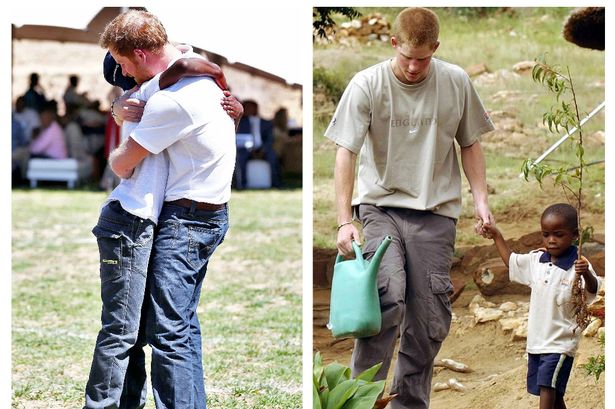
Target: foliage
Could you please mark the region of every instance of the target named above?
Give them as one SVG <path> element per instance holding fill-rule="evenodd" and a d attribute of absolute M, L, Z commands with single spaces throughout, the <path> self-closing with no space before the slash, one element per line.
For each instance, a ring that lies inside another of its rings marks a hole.
<path fill-rule="evenodd" d="M 362 15 L 355 8 L 349 7 L 315 7 L 313 10 L 313 28 L 315 33 L 321 38 L 327 38 L 327 31 L 331 30 L 335 30 L 336 23 L 333 19 L 332 14 L 342 14 L 350 19 L 354 19 Z"/>
<path fill-rule="evenodd" d="M 379 396 L 384 390 L 385 381 L 372 381 L 382 364 L 378 364 L 368 369 L 360 374 L 355 378 L 351 380 L 351 372 L 349 368 L 336 362 L 323 366 L 322 359 L 320 352 L 316 352 L 313 363 L 313 409 L 371 409 L 375 406 Z"/>
<path fill-rule="evenodd" d="M 583 364 L 582 366 L 586 371 L 587 375 L 589 376 L 593 375 L 596 379 L 597 382 L 601 375 L 605 370 L 605 357 L 604 353 L 594 356 L 590 357 L 587 363 Z M 605 342 L 605 338 L 604 334 L 599 337 L 599 342 L 604 350 Z"/>
<path fill-rule="evenodd" d="M 544 163 L 534 163 L 530 158 L 522 164 L 522 171 L 527 181 L 531 173 L 541 186 L 546 177 L 553 177 L 555 185 L 561 186 L 567 199 L 575 205 L 577 212 L 579 236 L 578 251 L 578 257 L 582 258 L 582 248 L 584 240 L 594 228 L 583 229 L 581 213 L 583 207 L 583 173 L 587 165 L 584 158 L 583 133 L 581 126 L 581 120 L 573 80 L 568 67 L 563 71 L 562 67 L 548 64 L 544 54 L 537 58 L 532 73 L 533 80 L 545 86 L 551 93 L 555 94 L 556 104 L 547 112 L 543 116 L 543 124 L 547 125 L 550 132 L 556 133 L 563 129 L 569 134 L 573 128 L 577 128 L 577 136 L 570 136 L 575 146 L 575 154 L 579 165 L 571 169 L 575 172 L 570 175 L 568 167 L 564 166 L 556 168 Z M 577 328 L 583 329 L 587 327 L 590 318 L 588 312 L 585 292 L 582 287 L 581 275 L 577 275 L 572 288 L 572 314 L 576 318 Z M 570 94 L 569 100 L 564 98 Z"/>
<path fill-rule="evenodd" d="M 335 104 L 338 103 L 346 87 L 348 81 L 343 72 L 332 69 L 326 69 L 322 67 L 315 67 L 313 71 L 313 85 L 314 89 L 321 89 L 329 100 Z"/>
<path fill-rule="evenodd" d="M 507 12 L 512 13 L 515 11 L 508 7 L 446 7 L 451 13 L 462 17 L 469 18 L 483 18 L 491 16 L 498 13 Z"/>

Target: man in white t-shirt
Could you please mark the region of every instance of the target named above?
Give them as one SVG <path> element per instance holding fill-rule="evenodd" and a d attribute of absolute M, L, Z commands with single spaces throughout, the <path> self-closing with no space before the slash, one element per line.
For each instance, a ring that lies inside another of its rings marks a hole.
<path fill-rule="evenodd" d="M 382 361 L 384 362 L 375 379 L 386 379 L 398 335 L 401 339 L 391 394 L 399 395 L 390 403 L 392 408 L 428 408 L 434 359 L 449 331 L 452 310 L 447 295 L 452 289 L 449 273 L 455 240 L 455 225 L 461 209 L 461 179 L 454 141 L 460 145 L 462 166 L 472 189 L 479 232 L 483 223 L 494 223 L 488 207 L 484 159 L 479 140 L 480 135 L 493 129 L 493 125 L 467 75 L 460 67 L 431 57 L 438 48 L 439 20 L 431 10 L 409 7 L 396 17 L 391 42 L 396 56 L 357 73 L 347 86 L 325 135 L 338 145 L 335 166 L 335 180 L 338 226 L 337 248 L 345 257 L 353 257 L 352 241 L 360 241 L 359 232 L 353 224 L 353 208 L 362 225 L 365 238 L 364 253 L 369 258 L 386 235 L 394 237 L 380 265 L 378 280 L 382 317 L 382 331 L 375 336 L 356 340 L 351 364 L 354 375 Z M 359 156 L 358 196 L 352 201 L 357 156 Z"/>
<path fill-rule="evenodd" d="M 228 203 L 235 160 L 234 124 L 220 104 L 223 93 L 212 79 L 203 77 L 183 78 L 167 89 L 155 93 L 148 101 L 139 124 L 113 153 L 110 158 L 110 166 L 117 175 L 124 179 L 129 178 L 146 157 L 164 152 L 169 157 L 169 168 L 162 207 L 158 220 L 147 280 L 149 286 L 146 337 L 152 348 L 152 385 L 157 408 L 205 408 L 205 395 L 202 365 L 200 328 L 196 312 L 201 286 L 210 256 L 223 239 L 228 227 Z M 138 83 L 147 80 L 167 68 L 172 61 L 182 54 L 169 43 L 163 26 L 155 16 L 146 12 L 132 10 L 117 17 L 105 29 L 99 44 L 109 50 L 126 75 L 133 76 Z"/>

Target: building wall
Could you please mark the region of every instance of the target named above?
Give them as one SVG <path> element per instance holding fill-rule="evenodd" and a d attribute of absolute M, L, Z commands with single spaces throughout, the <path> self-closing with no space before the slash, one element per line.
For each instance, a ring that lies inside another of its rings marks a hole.
<path fill-rule="evenodd" d="M 95 44 L 90 44 L 36 40 L 13 40 L 12 45 L 12 62 L 13 66 L 12 101 L 24 94 L 28 87 L 30 74 L 35 71 L 39 74 L 40 82 L 47 98 L 52 98 L 59 102 L 61 111 L 63 113 L 62 97 L 68 84 L 68 77 L 73 74 L 79 75 L 80 79 L 78 90 L 87 93 L 88 97 L 100 100 L 102 109 L 108 109 L 112 98 L 110 94 L 113 88 L 104 79 L 102 73 L 102 62 L 106 51 Z M 297 125 L 302 126 L 302 91 L 229 66 L 222 66 L 233 94 L 240 99 L 252 99 L 259 103 L 261 116 L 271 118 L 280 107 L 287 107 L 290 117 Z"/>

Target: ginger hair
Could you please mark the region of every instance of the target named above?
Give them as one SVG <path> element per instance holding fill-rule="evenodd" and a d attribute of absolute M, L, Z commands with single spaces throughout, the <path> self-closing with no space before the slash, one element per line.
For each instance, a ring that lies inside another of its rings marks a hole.
<path fill-rule="evenodd" d="M 153 53 L 157 53 L 161 51 L 165 45 L 169 42 L 165 28 L 156 16 L 148 12 L 140 10 L 131 10 L 121 14 L 108 23 L 100 38 L 99 43 L 101 47 L 114 50 L 119 54 L 123 56 L 130 56 L 135 49 L 140 49 L 149 51 Z"/>
<path fill-rule="evenodd" d="M 438 42 L 439 32 L 439 20 L 436 14 L 429 9 L 414 7 L 403 9 L 394 20 L 392 35 L 397 39 L 400 44 L 407 44 L 415 47 L 428 46 L 432 47 Z"/>

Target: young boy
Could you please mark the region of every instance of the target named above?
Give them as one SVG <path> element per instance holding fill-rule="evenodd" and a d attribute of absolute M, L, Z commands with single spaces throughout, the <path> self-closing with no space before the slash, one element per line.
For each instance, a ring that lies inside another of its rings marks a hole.
<path fill-rule="evenodd" d="M 575 317 L 571 314 L 571 296 L 572 286 L 577 275 L 581 275 L 588 302 L 593 300 L 599 287 L 599 281 L 589 262 L 585 258 L 577 259 L 577 247 L 573 244 L 579 235 L 576 209 L 569 204 L 562 203 L 549 206 L 542 214 L 541 223 L 544 249 L 533 251 L 528 254 L 518 254 L 511 252 L 500 231 L 493 225 L 482 226 L 493 240 L 502 259 L 509 269 L 509 277 L 511 281 L 517 282 L 531 287 L 527 345 L 528 359 L 527 388 L 529 393 L 540 396 L 540 409 L 565 409 L 564 395 L 581 332 L 577 328 Z"/>

